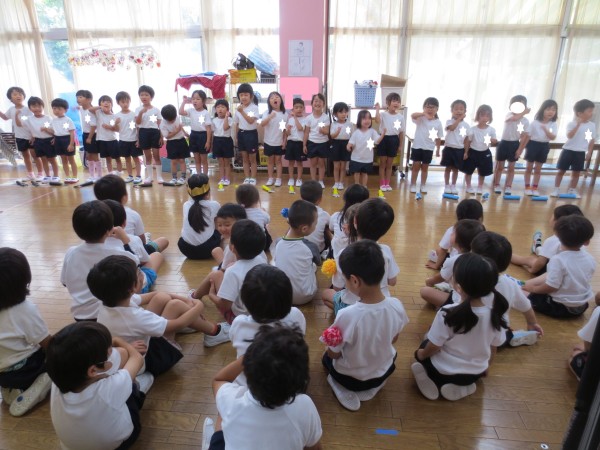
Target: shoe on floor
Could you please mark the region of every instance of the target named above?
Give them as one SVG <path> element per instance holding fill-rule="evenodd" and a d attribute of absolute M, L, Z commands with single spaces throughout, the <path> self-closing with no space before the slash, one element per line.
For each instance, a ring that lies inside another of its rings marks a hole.
<path fill-rule="evenodd" d="M 452 185 L 451 188 L 451 194 L 458 194 L 458 190 L 455 185 Z"/>
<path fill-rule="evenodd" d="M 300 178 L 299 177 L 296 181 L 295 185 L 297 186 L 295 187 L 299 187 L 302 186 L 302 179 Z"/>
<path fill-rule="evenodd" d="M 447 400 L 451 401 L 455 401 L 473 394 L 476 390 L 475 382 L 471 384 L 466 386 L 462 386 L 453 384 L 446 384 L 441 387 L 440 391 L 443 397 Z"/>
<path fill-rule="evenodd" d="M 385 384 L 385 380 L 380 386 L 366 390 L 362 391 L 356 391 L 356 394 L 361 402 L 364 401 L 368 401 L 374 398 L 377 394 L 383 387 Z"/>
<path fill-rule="evenodd" d="M 288 186 L 294 186 L 294 179 L 292 178 L 290 178 L 288 182 Z"/>
<path fill-rule="evenodd" d="M 186 179 L 182 177 L 181 177 L 177 179 L 177 185 L 185 185 L 186 183 Z"/>
<path fill-rule="evenodd" d="M 496 185 L 495 187 L 494 185 L 494 193 L 499 194 L 503 193 L 502 192 L 502 190 L 500 186 L 501 185 Z"/>
<path fill-rule="evenodd" d="M 7 404 L 7 405 L 11 405 L 14 400 L 22 394 L 23 390 L 19 389 L 8 388 L 2 387 L 0 390 L 2 397 L 3 402 Z"/>
<path fill-rule="evenodd" d="M 325 189 L 325 185 L 323 181 L 321 180 L 319 180 L 319 183 L 322 189 Z"/>
<path fill-rule="evenodd" d="M 351 411 L 356 411 L 360 409 L 360 401 L 356 392 L 348 390 L 335 381 L 331 375 L 328 375 L 327 380 L 328 383 L 331 387 L 334 394 L 342 406 L 347 409 Z"/>
<path fill-rule="evenodd" d="M 138 384 L 139 390 L 145 394 L 148 392 L 153 384 L 154 380 L 154 376 L 150 373 L 149 372 L 145 372 L 143 373 L 138 375 L 135 380 Z"/>
<path fill-rule="evenodd" d="M 537 190 L 533 190 L 532 192 L 532 196 L 540 196 L 540 192 Z"/>
<path fill-rule="evenodd" d="M 410 188 L 410 193 L 415 193 L 417 192 L 417 188 L 416 185 L 411 185 Z"/>
<path fill-rule="evenodd" d="M 276 187 L 280 187 L 282 185 L 282 181 L 281 178 L 277 178 L 275 181 L 274 186 Z"/>
<path fill-rule="evenodd" d="M 580 199 L 581 197 L 577 191 L 577 190 L 573 188 L 569 188 L 567 192 L 567 194 L 571 195 L 575 195 L 575 198 Z"/>
<path fill-rule="evenodd" d="M 340 181 L 338 188 L 340 190 L 344 190 L 344 184 L 341 182 Z"/>
<path fill-rule="evenodd" d="M 274 179 L 272 178 L 268 178 L 267 183 L 266 181 L 266 186 L 272 186 L 274 183 Z"/>
<path fill-rule="evenodd" d="M 466 192 L 469 194 L 475 194 L 475 191 L 473 187 L 467 187 Z"/>
<path fill-rule="evenodd" d="M 43 373 L 36 378 L 36 379 L 30 387 L 24 391 L 12 401 L 9 411 L 12 416 L 19 417 L 31 410 L 34 406 L 44 400 L 51 388 L 52 382 L 47 373 Z"/>
<path fill-rule="evenodd" d="M 224 183 L 223 181 L 224 186 L 229 186 L 231 183 L 229 179 L 224 179 Z"/>
<path fill-rule="evenodd" d="M 210 446 L 210 442 L 213 434 L 215 432 L 213 420 L 208 416 L 204 421 L 202 433 L 202 445 L 201 450 L 208 450 Z"/>
<path fill-rule="evenodd" d="M 428 255 L 428 260 L 433 262 L 436 263 L 437 263 L 438 257 L 437 252 L 434 250 L 430 250 L 429 254 Z"/>
<path fill-rule="evenodd" d="M 504 192 L 505 197 L 507 195 L 512 195 L 512 192 L 511 187 L 505 187 Z"/>
<path fill-rule="evenodd" d="M 175 185 L 177 185 L 177 180 L 176 178 L 172 178 L 169 183 Z"/>
<path fill-rule="evenodd" d="M 451 194 L 452 192 L 451 187 L 450 185 L 446 185 L 444 189 L 444 194 Z"/>
<path fill-rule="evenodd" d="M 426 194 L 428 192 L 427 187 L 425 184 L 422 184 L 420 187 L 420 192 L 424 194 Z"/>
<path fill-rule="evenodd" d="M 537 254 L 537 250 L 542 244 L 542 232 L 538 230 L 533 234 L 532 240 L 533 239 L 532 245 L 531 247 L 531 251 L 533 254 Z"/>
<path fill-rule="evenodd" d="M 477 187 L 476 191 L 476 195 L 482 195 L 483 191 L 482 192 L 482 187 Z"/>
<path fill-rule="evenodd" d="M 254 185 L 258 184 L 257 183 L 257 180 L 254 178 L 250 178 L 249 184 Z"/>
<path fill-rule="evenodd" d="M 134 177 L 130 175 L 126 177 L 124 181 L 126 182 L 124 183 L 129 183 L 134 181 Z"/>
<path fill-rule="evenodd" d="M 509 343 L 510 347 L 516 347 L 524 345 L 534 345 L 537 341 L 538 337 L 536 331 L 531 331 L 519 330 L 513 332 L 513 336 Z"/>
<path fill-rule="evenodd" d="M 139 184 L 142 183 L 142 178 L 138 176 L 137 176 L 133 179 L 133 183 L 135 184 Z"/>
<path fill-rule="evenodd" d="M 243 184 L 250 184 L 250 178 L 245 178 L 243 182 Z"/>
<path fill-rule="evenodd" d="M 226 342 L 230 341 L 229 332 L 229 324 L 224 323 L 220 323 L 220 330 L 216 335 L 212 336 L 204 334 L 204 347 L 213 347 Z"/>
<path fill-rule="evenodd" d="M 550 195 L 553 197 L 559 197 L 560 193 L 560 189 L 559 188 L 555 188 Z"/>
<path fill-rule="evenodd" d="M 533 190 L 529 189 L 526 189 L 524 192 L 525 195 L 528 196 L 533 196 L 534 194 L 533 195 Z"/>
<path fill-rule="evenodd" d="M 439 398 L 439 391 L 435 383 L 431 380 L 427 374 L 425 367 L 419 362 L 416 362 L 411 365 L 411 370 L 415 378 L 415 380 L 420 391 L 427 399 L 431 400 L 435 400 Z"/>

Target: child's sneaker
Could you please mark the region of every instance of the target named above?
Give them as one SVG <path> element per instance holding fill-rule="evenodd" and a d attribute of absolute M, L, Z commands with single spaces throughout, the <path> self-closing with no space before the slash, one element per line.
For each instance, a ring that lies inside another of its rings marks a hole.
<path fill-rule="evenodd" d="M 61 181 L 60 177 L 54 176 L 51 178 L 51 182 L 60 183 Z"/>
<path fill-rule="evenodd" d="M 533 234 L 532 240 L 533 239 L 532 245 L 531 248 L 532 253 L 537 255 L 537 251 L 538 249 L 542 244 L 542 232 L 538 230 Z"/>
<path fill-rule="evenodd" d="M 427 399 L 431 400 L 435 400 L 439 398 L 439 391 L 435 383 L 429 377 L 424 366 L 418 362 L 414 362 L 411 366 L 411 370 L 415 378 L 415 380 L 420 391 Z"/>
<path fill-rule="evenodd" d="M 422 184 L 420 187 L 420 192 L 424 194 L 426 194 L 428 192 L 427 187 L 425 184 Z"/>
<path fill-rule="evenodd" d="M 368 401 L 374 398 L 377 394 L 383 387 L 385 384 L 385 380 L 380 386 L 362 391 L 356 391 L 356 394 L 360 401 Z"/>
<path fill-rule="evenodd" d="M 443 397 L 447 400 L 451 401 L 455 401 L 473 394 L 476 390 L 475 382 L 471 384 L 466 386 L 462 386 L 454 384 L 446 384 L 441 387 L 440 391 Z"/>
<path fill-rule="evenodd" d="M 147 394 L 153 384 L 154 380 L 154 376 L 149 372 L 145 372 L 137 376 L 135 380 L 138 384 L 139 389 L 142 393 Z"/>
<path fill-rule="evenodd" d="M 36 379 L 28 389 L 24 391 L 12 401 L 9 411 L 12 416 L 19 417 L 31 410 L 34 406 L 45 399 L 53 383 L 47 373 L 43 373 L 36 378 Z"/>
<path fill-rule="evenodd" d="M 338 186 L 339 191 L 340 190 L 344 190 L 344 185 L 341 181 Z"/>
<path fill-rule="evenodd" d="M 560 193 L 560 189 L 559 188 L 555 188 L 550 195 L 553 197 L 559 197 Z"/>
<path fill-rule="evenodd" d="M 3 387 L 0 390 L 2 397 L 3 402 L 7 404 L 7 405 L 11 405 L 14 400 L 24 391 L 20 389 L 16 389 Z"/>
<path fill-rule="evenodd" d="M 225 186 L 229 186 L 230 184 L 230 180 L 228 179 L 224 179 L 223 181 L 223 185 Z"/>
<path fill-rule="evenodd" d="M 325 189 L 325 186 L 323 181 L 321 180 L 319 180 L 319 183 L 322 189 Z"/>
<path fill-rule="evenodd" d="M 415 193 L 417 192 L 417 188 L 416 185 L 411 185 L 410 188 L 410 193 Z"/>
<path fill-rule="evenodd" d="M 74 184 L 79 182 L 79 179 L 77 178 L 71 178 L 71 183 Z"/>
<path fill-rule="evenodd" d="M 502 192 L 501 186 L 500 185 L 496 185 L 495 187 L 494 185 L 494 193 L 499 194 L 503 193 Z"/>
<path fill-rule="evenodd" d="M 208 416 L 204 421 L 202 433 L 202 445 L 201 450 L 207 450 L 209 449 L 212 436 L 215 432 L 213 420 Z"/>
<path fill-rule="evenodd" d="M 534 194 L 533 195 L 533 190 L 529 189 L 526 189 L 524 192 L 525 195 L 528 196 L 533 196 Z"/>
<path fill-rule="evenodd" d="M 137 176 L 133 179 L 133 183 L 135 184 L 139 184 L 142 183 L 142 178 L 138 176 Z"/>
<path fill-rule="evenodd" d="M 449 185 L 445 185 L 444 192 L 444 194 L 450 194 L 452 193 L 451 186 Z"/>
<path fill-rule="evenodd" d="M 250 178 L 249 184 L 254 185 L 258 184 L 257 183 L 256 179 L 254 178 Z"/>
<path fill-rule="evenodd" d="M 576 196 L 575 197 L 575 198 L 580 199 L 581 197 L 575 188 L 569 188 L 567 192 L 567 194 Z"/>
<path fill-rule="evenodd" d="M 475 194 L 475 192 L 474 188 L 470 186 L 471 187 L 467 187 L 466 192 L 469 194 Z"/>
<path fill-rule="evenodd" d="M 482 193 L 482 187 L 477 187 L 476 191 L 476 195 L 482 195 L 483 191 Z"/>
<path fill-rule="evenodd" d="M 144 184 L 151 184 L 153 183 L 153 179 L 151 178 L 147 178 L 144 180 Z"/>
<path fill-rule="evenodd" d="M 506 186 L 504 190 L 504 195 L 506 195 L 504 196 L 509 195 L 507 196 L 512 195 L 512 191 L 510 186 Z"/>
<path fill-rule="evenodd" d="M 392 191 L 393 189 L 388 183 L 386 186 L 386 191 Z"/>
<path fill-rule="evenodd" d="M 447 292 L 448 293 L 452 292 L 453 288 L 452 287 L 449 283 L 445 282 L 441 282 L 434 285 L 434 288 L 443 292 Z"/>
<path fill-rule="evenodd" d="M 519 330 L 513 332 L 513 336 L 509 343 L 510 347 L 516 347 L 524 345 L 534 345 L 537 341 L 538 337 L 536 331 L 531 331 Z"/>
<path fill-rule="evenodd" d="M 250 184 L 250 178 L 245 178 L 243 182 L 243 184 Z"/>
<path fill-rule="evenodd" d="M 301 187 L 302 185 L 302 180 L 303 179 L 300 178 L 296 179 L 295 186 L 297 187 Z"/>
<path fill-rule="evenodd" d="M 532 196 L 536 196 L 536 197 L 541 195 L 539 191 L 537 190 L 533 190 L 532 195 Z"/>
<path fill-rule="evenodd" d="M 458 194 L 458 190 L 456 186 L 454 185 L 452 185 L 451 188 L 451 194 Z"/>
<path fill-rule="evenodd" d="M 134 181 L 134 177 L 132 175 L 128 175 L 125 179 L 125 183 L 129 183 Z"/>
<path fill-rule="evenodd" d="M 267 183 L 266 181 L 266 186 L 272 186 L 274 183 L 274 179 L 272 178 L 268 178 Z"/>
<path fill-rule="evenodd" d="M 282 184 L 282 180 L 279 178 L 278 177 L 275 181 L 274 186 L 276 187 L 280 187 Z"/>
<path fill-rule="evenodd" d="M 172 178 L 169 183 L 175 185 L 177 185 L 177 180 L 176 178 Z"/>
<path fill-rule="evenodd" d="M 227 322 L 219 323 L 220 327 L 219 331 L 216 335 L 212 336 L 205 334 L 204 337 L 204 347 L 213 347 L 220 344 L 230 341 L 229 332 L 230 326 Z"/>
<path fill-rule="evenodd" d="M 357 411 L 360 407 L 360 401 L 358 397 L 356 392 L 347 389 L 334 380 L 332 376 L 328 374 L 327 380 L 328 384 L 332 387 L 333 392 L 337 399 L 343 407 L 351 411 Z"/>

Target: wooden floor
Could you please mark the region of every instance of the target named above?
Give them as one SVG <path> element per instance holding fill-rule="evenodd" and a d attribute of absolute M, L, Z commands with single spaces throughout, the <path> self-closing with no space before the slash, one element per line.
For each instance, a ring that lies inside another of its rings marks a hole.
<path fill-rule="evenodd" d="M 359 412 L 349 412 L 339 405 L 328 386 L 320 362 L 323 346 L 317 341 L 321 331 L 332 322 L 332 315 L 319 300 L 301 308 L 307 319 L 307 339 L 311 360 L 311 381 L 309 391 L 321 414 L 324 449 L 466 449 L 539 449 L 541 444 L 558 449 L 573 406 L 577 382 L 566 367 L 566 359 L 577 339 L 576 332 L 590 315 L 591 309 L 580 319 L 564 321 L 538 317 L 547 334 L 537 345 L 500 351 L 488 377 L 478 383 L 475 395 L 458 402 L 428 401 L 418 392 L 410 370 L 412 356 L 433 318 L 434 312 L 419 298 L 419 289 L 431 272 L 424 267 L 429 249 L 434 248 L 445 229 L 454 222 L 456 202 L 441 199 L 443 184 L 440 171 L 430 175 L 430 192 L 419 202 L 408 191 L 406 183 L 395 177 L 392 183 L 394 191 L 385 194 L 396 213 L 395 224 L 382 241 L 391 246 L 401 271 L 392 294 L 401 299 L 411 320 L 397 342 L 397 370 L 374 400 L 364 403 Z M 92 188 L 74 189 L 70 187 L 20 187 L 14 184 L 18 172 L 5 162 L 0 162 L 0 245 L 18 248 L 27 255 L 33 271 L 31 299 L 38 304 L 52 333 L 70 322 L 69 296 L 59 279 L 64 254 L 68 247 L 79 242 L 71 227 L 71 214 L 77 204 L 94 198 Z M 229 343 L 209 349 L 204 348 L 201 333 L 178 337 L 186 356 L 172 371 L 158 379 L 149 393 L 142 414 L 143 430 L 136 449 L 199 449 L 204 418 L 217 416 L 210 384 L 212 376 L 236 355 Z M 146 229 L 154 236 L 167 236 L 172 244 L 165 252 L 166 262 L 159 271 L 157 290 L 185 293 L 206 275 L 213 263 L 186 261 L 175 246 L 181 226 L 182 203 L 188 198 L 185 188 L 159 187 L 141 190 L 130 187 L 130 206 L 142 214 Z M 507 235 L 517 253 L 529 253 L 531 234 L 539 228 L 547 237 L 551 232 L 548 221 L 553 207 L 566 201 L 552 199 L 548 202 L 504 201 L 493 195 L 484 205 L 486 228 Z M 0 405 L 0 449 L 58 449 L 59 444 L 53 430 L 47 401 L 23 418 L 11 417 L 5 404 Z M 286 186 L 271 194 L 261 191 L 262 206 L 271 214 L 273 235 L 285 233 L 286 224 L 278 212 L 300 196 L 288 194 Z M 594 224 L 600 224 L 600 188 L 585 185 L 582 200 L 574 200 Z M 331 213 L 341 208 L 342 199 L 332 198 L 328 189 L 321 205 Z M 234 200 L 234 185 L 219 193 L 213 185 L 212 197 L 222 203 Z M 588 250 L 600 261 L 600 240 L 596 236 Z M 513 328 L 523 328 L 523 317 L 513 310 L 511 317 Z M 541 188 L 549 193 L 554 176 L 544 176 Z M 520 278 L 528 278 L 523 270 L 510 266 L 509 273 Z M 218 319 L 216 308 L 207 304 L 208 317 Z M 319 286 L 324 289 L 330 283 L 319 272 Z M 600 289 L 600 277 L 597 272 L 592 284 L 596 291 Z M 377 429 L 398 431 L 397 435 L 380 434 Z M 378 195 L 373 177 L 371 195 Z M 242 174 L 237 174 L 233 184 L 241 182 Z M 265 173 L 259 175 L 259 185 L 265 181 Z M 517 175 L 517 187 L 522 177 Z"/>

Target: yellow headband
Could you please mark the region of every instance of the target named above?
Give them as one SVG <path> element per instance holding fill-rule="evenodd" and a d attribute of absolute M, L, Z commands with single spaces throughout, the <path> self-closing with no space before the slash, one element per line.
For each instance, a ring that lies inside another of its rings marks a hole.
<path fill-rule="evenodd" d="M 192 197 L 200 196 L 205 194 L 210 191 L 210 186 L 207 182 L 207 184 L 197 187 L 190 189 L 190 187 L 187 188 L 189 195 Z"/>

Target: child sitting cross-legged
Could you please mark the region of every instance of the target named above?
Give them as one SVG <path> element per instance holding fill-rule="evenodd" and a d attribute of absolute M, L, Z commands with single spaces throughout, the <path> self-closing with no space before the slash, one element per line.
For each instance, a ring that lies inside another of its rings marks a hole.
<path fill-rule="evenodd" d="M 579 381 L 581 377 L 582 377 L 594 336 L 600 315 L 600 292 L 597 292 L 595 296 L 595 301 L 596 307 L 585 325 L 578 331 L 578 335 L 582 340 L 582 342 L 573 348 L 573 351 L 568 361 L 570 369 Z"/>
<path fill-rule="evenodd" d="M 320 183 L 314 180 L 310 180 L 303 183 L 300 189 L 301 198 L 315 205 L 317 209 L 317 223 L 313 232 L 305 238 L 316 245 L 321 254 L 326 248 L 329 248 L 332 238 L 332 234 L 329 229 L 330 214 L 320 207 L 320 205 L 322 200 L 323 188 Z"/>

